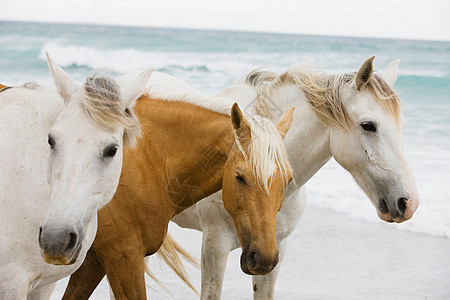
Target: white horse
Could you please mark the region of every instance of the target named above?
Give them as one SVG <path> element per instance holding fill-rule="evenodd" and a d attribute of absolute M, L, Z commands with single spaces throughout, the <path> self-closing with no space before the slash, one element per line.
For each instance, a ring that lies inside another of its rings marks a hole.
<path fill-rule="evenodd" d="M 64 71 L 49 60 L 49 65 L 58 90 L 42 88 L 34 84 L 27 84 L 21 87 L 7 89 L 0 93 L 0 161 L 2 165 L 0 172 L 0 218 L 2 225 L 0 229 L 0 299 L 49 299 L 56 281 L 73 273 L 81 264 L 94 239 L 97 226 L 97 210 L 111 199 L 116 189 L 122 166 L 122 150 L 124 142 L 131 142 L 139 131 L 132 109 L 137 98 L 143 93 L 151 71 L 144 71 L 136 77 L 116 82 L 107 77 L 93 77 L 88 79 L 84 85 L 75 84 Z M 110 118 L 108 123 L 97 122 L 89 116 L 93 109 L 104 109 Z"/>
<path fill-rule="evenodd" d="M 306 195 L 303 185 L 332 157 L 351 174 L 370 199 L 381 219 L 390 222 L 402 222 L 411 218 L 418 205 L 418 196 L 413 174 L 404 156 L 402 141 L 404 119 L 401 112 L 400 100 L 392 89 L 397 77 L 399 59 L 390 63 L 381 77 L 373 72 L 373 56 L 364 62 L 357 73 L 334 75 L 306 71 L 299 68 L 292 68 L 278 76 L 274 73 L 254 71 L 247 76 L 246 83 L 233 86 L 221 92 L 221 96 L 237 99 L 242 106 L 251 105 L 254 112 L 272 118 L 287 108 L 295 106 L 294 119 L 291 128 L 285 139 L 285 143 L 295 175 L 296 186 L 291 184 L 286 192 L 284 202 L 277 216 L 277 238 L 280 262 L 272 272 L 265 276 L 253 276 L 254 299 L 273 299 L 275 283 L 286 248 L 286 239 L 296 227 L 306 206 Z M 223 277 L 229 252 L 240 246 L 232 221 L 221 203 L 221 195 L 217 193 L 191 207 L 173 218 L 173 221 L 182 227 L 203 231 L 202 252 L 202 280 L 201 299 L 220 299 Z"/>

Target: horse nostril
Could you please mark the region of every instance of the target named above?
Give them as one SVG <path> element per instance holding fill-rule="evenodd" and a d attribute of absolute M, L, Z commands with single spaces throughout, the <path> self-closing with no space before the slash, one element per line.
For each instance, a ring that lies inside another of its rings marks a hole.
<path fill-rule="evenodd" d="M 41 240 L 42 232 L 43 230 L 41 225 L 39 228 L 39 231 L 38 240 L 40 247 L 42 245 Z"/>
<path fill-rule="evenodd" d="M 399 199 L 397 205 L 398 203 L 398 209 L 402 217 L 403 216 L 404 216 L 406 211 L 407 201 L 407 199 L 403 197 Z"/>
<path fill-rule="evenodd" d="M 69 232 L 69 242 L 66 248 L 65 247 L 65 251 L 70 251 L 74 249 L 77 243 L 78 237 L 78 236 L 75 232 L 71 232 L 70 234 Z"/>
<path fill-rule="evenodd" d="M 388 209 L 386 201 L 384 199 L 380 199 L 379 202 L 379 207 L 378 207 L 381 213 L 386 214 L 384 213 L 388 213 Z"/>
<path fill-rule="evenodd" d="M 247 263 L 248 261 L 248 266 L 252 269 L 256 269 L 258 263 L 259 257 L 258 253 L 254 251 L 253 251 L 248 254 Z"/>

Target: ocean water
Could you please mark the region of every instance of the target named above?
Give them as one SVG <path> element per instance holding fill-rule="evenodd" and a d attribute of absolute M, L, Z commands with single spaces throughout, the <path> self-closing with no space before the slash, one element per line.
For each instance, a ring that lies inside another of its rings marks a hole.
<path fill-rule="evenodd" d="M 305 63 L 331 73 L 355 71 L 368 56 L 376 55 L 375 68 L 381 72 L 391 60 L 401 58 L 400 75 L 395 87 L 403 102 L 403 107 L 407 122 L 404 139 L 406 154 L 415 173 L 421 202 L 414 218 L 402 224 L 388 224 L 402 230 L 409 230 L 440 236 L 450 237 L 450 194 L 448 189 L 450 182 L 450 42 L 441 42 L 308 36 L 295 35 L 195 30 L 34 23 L 7 22 L 0 21 L 0 83 L 13 86 L 32 81 L 47 86 L 54 85 L 45 61 L 45 51 L 75 79 L 81 81 L 92 72 L 101 71 L 115 75 L 138 69 L 151 68 L 174 75 L 204 92 L 215 93 L 236 82 L 252 69 L 264 66 L 269 70 L 282 71 L 295 63 Z M 373 207 L 348 174 L 335 161 L 330 161 L 308 184 L 309 205 L 328 208 L 370 222 L 379 222 Z"/>

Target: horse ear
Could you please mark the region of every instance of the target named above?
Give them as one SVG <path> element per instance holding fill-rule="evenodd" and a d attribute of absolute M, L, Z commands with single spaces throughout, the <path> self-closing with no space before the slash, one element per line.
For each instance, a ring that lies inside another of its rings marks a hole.
<path fill-rule="evenodd" d="M 355 79 L 355 84 L 357 88 L 359 91 L 363 90 L 365 86 L 370 79 L 373 73 L 373 61 L 375 57 L 376 56 L 372 56 L 364 61 L 364 62 L 357 73 Z"/>
<path fill-rule="evenodd" d="M 153 72 L 153 69 L 149 69 L 138 73 L 135 72 L 127 74 L 121 77 L 116 81 L 121 89 L 121 95 L 123 107 L 131 108 L 135 105 L 136 101 L 144 92 L 147 84 L 150 77 Z"/>
<path fill-rule="evenodd" d="M 233 128 L 235 131 L 238 137 L 243 141 L 245 141 L 245 139 L 251 139 L 251 127 L 249 123 L 245 118 L 242 113 L 237 103 L 234 103 L 231 110 L 231 120 Z"/>
<path fill-rule="evenodd" d="M 276 126 L 281 135 L 283 139 L 290 128 L 293 120 L 293 113 L 295 109 L 295 107 L 292 107 L 284 113 L 280 120 Z"/>
<path fill-rule="evenodd" d="M 70 101 L 71 96 L 77 91 L 78 87 L 76 83 L 68 76 L 64 70 L 52 61 L 48 53 L 46 53 L 47 57 L 48 65 L 53 77 L 56 86 L 61 96 L 64 100 L 66 106 Z"/>
<path fill-rule="evenodd" d="M 397 59 L 388 64 L 382 76 L 382 78 L 391 88 L 394 85 L 397 79 L 398 75 L 398 67 L 400 60 L 401 59 Z"/>

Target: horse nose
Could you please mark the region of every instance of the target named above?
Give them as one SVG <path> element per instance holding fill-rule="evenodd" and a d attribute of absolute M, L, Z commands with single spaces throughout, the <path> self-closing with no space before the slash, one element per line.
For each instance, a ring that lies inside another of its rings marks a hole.
<path fill-rule="evenodd" d="M 412 195 L 412 198 L 408 192 L 403 192 L 391 197 L 384 198 L 380 198 L 379 203 L 377 208 L 379 217 L 383 220 L 388 222 L 392 222 L 401 223 L 405 221 L 410 219 L 414 213 L 418 205 L 417 196 Z M 386 201 L 383 199 L 389 199 Z"/>
<path fill-rule="evenodd" d="M 391 200 L 393 201 L 392 202 L 392 209 L 389 210 L 393 219 L 394 222 L 401 222 L 405 221 L 405 216 L 407 212 L 409 204 L 408 202 L 410 198 L 409 194 L 408 193 L 404 193 Z"/>
<path fill-rule="evenodd" d="M 274 257 L 265 257 L 258 251 L 249 251 L 247 258 L 248 267 L 254 272 L 261 275 L 269 273 L 276 265 L 277 264 L 279 259 L 278 255 L 278 251 Z"/>
<path fill-rule="evenodd" d="M 73 251 L 76 247 L 78 243 L 79 237 L 77 230 L 73 227 L 67 227 L 62 229 L 49 227 L 50 226 L 41 225 L 39 229 L 39 245 L 43 251 L 49 254 L 54 255 L 64 255 Z"/>

